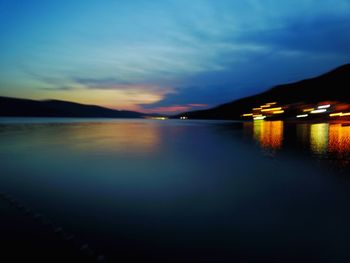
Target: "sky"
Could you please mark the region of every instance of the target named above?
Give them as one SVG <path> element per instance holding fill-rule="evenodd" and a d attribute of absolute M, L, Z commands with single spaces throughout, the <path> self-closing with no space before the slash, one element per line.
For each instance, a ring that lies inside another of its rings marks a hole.
<path fill-rule="evenodd" d="M 89 104 L 95 104 L 116 109 L 135 110 L 145 112 L 172 113 L 206 108 L 264 91 L 272 86 L 315 76 L 350 62 L 350 0 L 247 0 L 243 1 L 225 0 L 78 0 L 71 1 L 52 0 L 0 0 L 0 96 L 5 96 L 34 99 L 57 99 Z"/>

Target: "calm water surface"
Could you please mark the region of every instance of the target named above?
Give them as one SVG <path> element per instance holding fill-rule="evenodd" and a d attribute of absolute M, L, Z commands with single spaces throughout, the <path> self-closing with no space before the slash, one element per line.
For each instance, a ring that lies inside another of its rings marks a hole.
<path fill-rule="evenodd" d="M 272 262 L 350 262 L 350 223 L 350 126 L 324 123 L 312 124 L 289 124 L 281 122 L 265 122 L 243 123 L 212 121 L 183 121 L 76 119 L 8 119 L 0 119 L 0 191 L 9 193 L 34 211 L 38 211 L 58 224 L 64 229 L 87 242 L 90 247 L 102 252 L 110 262 L 210 262 L 253 262 L 265 260 Z"/>

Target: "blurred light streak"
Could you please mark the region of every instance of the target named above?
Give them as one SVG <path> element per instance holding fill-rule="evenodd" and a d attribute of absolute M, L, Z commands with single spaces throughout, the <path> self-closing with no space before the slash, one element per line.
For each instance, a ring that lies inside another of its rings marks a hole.
<path fill-rule="evenodd" d="M 323 113 L 327 111 L 326 109 L 319 109 L 311 111 L 312 115 L 313 114 Z"/>
<path fill-rule="evenodd" d="M 318 109 L 325 109 L 330 107 L 332 105 L 328 104 L 326 105 L 322 105 L 318 106 Z"/>
<path fill-rule="evenodd" d="M 300 114 L 302 115 L 298 115 L 295 117 L 299 118 L 303 118 L 308 117 L 308 114 Z"/>

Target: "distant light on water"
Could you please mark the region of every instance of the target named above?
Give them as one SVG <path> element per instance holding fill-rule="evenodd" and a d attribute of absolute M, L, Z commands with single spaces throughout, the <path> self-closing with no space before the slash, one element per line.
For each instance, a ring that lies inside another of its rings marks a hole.
<path fill-rule="evenodd" d="M 296 116 L 298 118 L 303 118 L 308 117 L 308 114 L 301 114 Z"/>
<path fill-rule="evenodd" d="M 346 116 L 350 116 L 350 112 L 345 113 L 341 112 L 337 112 L 339 113 L 333 113 L 328 116 L 333 117 L 339 117 Z"/>
<path fill-rule="evenodd" d="M 169 117 L 159 116 L 154 117 L 153 116 L 149 117 L 146 117 L 146 119 L 162 120 L 167 120 L 168 118 Z"/>
<path fill-rule="evenodd" d="M 276 111 L 282 110 L 282 108 L 280 107 L 275 107 L 277 108 L 272 108 L 264 109 L 260 110 L 263 112 Z"/>
<path fill-rule="evenodd" d="M 254 117 L 254 120 L 263 120 L 267 117 L 265 116 L 258 116 Z"/>
<path fill-rule="evenodd" d="M 284 113 L 284 110 L 277 110 L 279 111 L 274 111 L 271 113 L 276 114 L 280 114 Z"/>
<path fill-rule="evenodd" d="M 327 109 L 319 109 L 311 111 L 312 115 L 313 114 L 323 113 L 327 111 Z"/>
<path fill-rule="evenodd" d="M 326 109 L 330 107 L 332 105 L 328 104 L 326 105 L 322 105 L 318 106 L 318 109 Z"/>

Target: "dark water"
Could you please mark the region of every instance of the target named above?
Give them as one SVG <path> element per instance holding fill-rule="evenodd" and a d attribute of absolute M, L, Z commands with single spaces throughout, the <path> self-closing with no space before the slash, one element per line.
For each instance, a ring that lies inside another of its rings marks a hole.
<path fill-rule="evenodd" d="M 105 259 L 109 262 L 258 262 L 265 260 L 272 262 L 348 262 L 350 258 L 350 164 L 350 126 L 324 123 L 314 124 L 288 124 L 281 122 L 266 122 L 244 123 L 203 121 L 106 120 L 52 119 L 1 119 L 0 124 L 0 191 L 8 193 L 31 210 L 54 222 L 53 227 L 61 227 L 66 235 L 73 235 L 72 239 L 66 237 L 68 243 L 79 240 L 80 251 L 88 250 L 80 244 L 88 244 L 91 258 Z M 18 216 L 24 226 L 32 231 L 14 233 L 2 223 L 2 231 L 15 239 L 25 234 L 32 239 L 36 238 L 35 223 L 27 223 L 31 216 Z M 7 222 L 11 222 L 10 209 L 1 201 Z M 61 234 L 61 228 L 51 235 Z"/>

